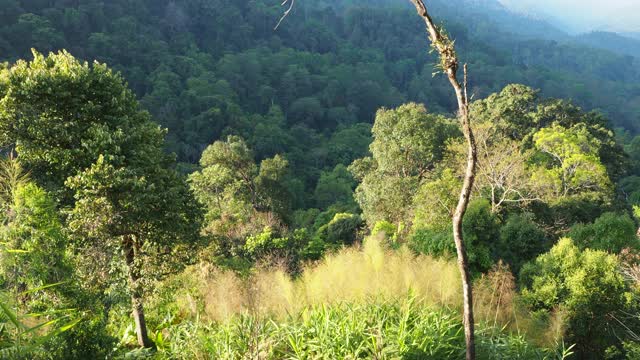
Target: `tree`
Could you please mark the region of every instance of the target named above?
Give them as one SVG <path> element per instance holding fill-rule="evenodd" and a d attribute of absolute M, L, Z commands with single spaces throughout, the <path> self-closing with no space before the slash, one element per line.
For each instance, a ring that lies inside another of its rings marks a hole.
<path fill-rule="evenodd" d="M 147 162 L 138 165 L 122 164 L 101 156 L 90 168 L 69 179 L 66 184 L 75 192 L 75 206 L 70 216 L 69 223 L 71 230 L 86 241 L 97 243 L 106 251 L 117 253 L 122 252 L 128 269 L 129 287 L 139 346 L 149 347 L 153 345 L 147 334 L 143 303 L 144 287 L 142 280 L 144 269 L 147 265 L 145 258 L 146 254 L 174 250 L 181 243 L 193 244 L 196 239 L 199 209 L 195 208 L 191 195 L 182 178 L 164 164 L 161 143 L 155 146 L 156 157 L 149 157 Z"/>
<path fill-rule="evenodd" d="M 531 131 L 540 125 L 535 116 L 540 99 L 539 92 L 527 86 L 518 84 L 511 84 L 506 86 L 499 92 L 489 95 L 487 98 L 476 101 L 471 104 L 471 109 L 474 120 L 477 124 L 491 124 L 497 133 L 510 139 L 517 140 L 521 140 L 527 137 Z"/>
<path fill-rule="evenodd" d="M 55 191 L 70 209 L 69 226 L 80 245 L 97 247 L 104 253 L 120 254 L 127 265 L 133 312 L 139 344 L 146 347 L 153 345 L 147 334 L 143 308 L 143 286 L 140 280 L 142 272 L 145 268 L 144 252 L 163 248 L 174 249 L 179 242 L 193 243 L 197 235 L 199 212 L 184 181 L 172 167 L 173 157 L 163 152 L 164 131 L 152 122 L 148 113 L 140 110 L 135 96 L 126 86 L 121 76 L 113 72 L 106 65 L 81 63 L 67 52 L 52 54 L 46 57 L 34 51 L 34 61 L 20 61 L 9 69 L 0 86 L 6 89 L 0 102 L 0 134 L 4 144 L 15 146 L 19 156 L 36 181 Z"/>
<path fill-rule="evenodd" d="M 421 185 L 413 199 L 414 217 L 412 226 L 414 230 L 425 229 L 440 232 L 450 228 L 452 216 L 455 209 L 458 192 L 461 186 L 461 182 L 452 169 L 447 168 L 439 172 L 435 178 L 427 180 Z"/>
<path fill-rule="evenodd" d="M 439 67 L 446 75 L 455 92 L 458 104 L 458 114 L 461 121 L 462 129 L 468 144 L 467 165 L 458 204 L 453 215 L 453 233 L 457 251 L 458 261 L 462 279 L 463 291 L 463 319 L 465 331 L 466 351 L 467 360 L 475 359 L 474 325 L 472 287 L 466 249 L 463 237 L 463 231 L 462 227 L 464 215 L 468 206 L 476 174 L 477 156 L 477 150 L 473 131 L 470 124 L 469 107 L 467 92 L 467 69 L 465 63 L 464 70 L 464 80 L 462 85 L 457 77 L 459 64 L 457 55 L 455 51 L 454 43 L 443 30 L 434 24 L 422 0 L 410 0 L 415 6 L 419 16 L 423 18 L 426 24 L 432 48 L 437 51 L 440 57 Z"/>
<path fill-rule="evenodd" d="M 361 218 L 357 215 L 346 213 L 339 213 L 334 216 L 332 220 L 319 228 L 315 236 L 324 243 L 331 245 L 339 245 L 344 244 L 351 245 L 357 240 L 358 231 L 362 224 Z"/>
<path fill-rule="evenodd" d="M 539 130 L 557 125 L 569 129 L 578 125 L 583 126 L 591 138 L 595 139 L 600 143 L 598 155 L 607 169 L 609 176 L 613 181 L 617 181 L 626 171 L 627 166 L 625 156 L 621 146 L 617 142 L 607 119 L 597 112 L 585 112 L 581 108 L 566 100 L 552 99 L 543 98 L 538 91 L 524 85 L 516 84 L 510 84 L 499 92 L 491 95 L 485 99 L 479 100 L 471 104 L 471 112 L 475 122 L 492 129 L 492 139 L 509 139 L 515 141 L 520 147 L 522 151 L 528 151 L 535 147 L 533 138 Z M 478 133 L 479 146 L 482 146 Z"/>
<path fill-rule="evenodd" d="M 491 207 L 488 200 L 481 198 L 470 201 L 464 220 L 463 226 L 465 246 L 467 253 L 470 272 L 477 274 L 488 271 L 493 264 L 492 251 L 498 238 L 499 224 L 497 216 L 491 212 Z M 443 256 L 447 258 L 456 255 L 456 246 L 451 232 L 447 231 L 451 226 L 451 211 L 442 217 L 442 223 L 429 227 L 416 227 L 412 235 L 410 245 L 415 251 L 433 256 Z M 458 183 L 456 191 L 460 188 Z M 455 197 L 453 202 L 455 207 Z"/>
<path fill-rule="evenodd" d="M 524 206 L 535 200 L 540 200 L 534 191 L 528 171 L 527 164 L 531 156 L 531 151 L 525 150 L 521 142 L 509 138 L 498 128 L 501 125 L 486 121 L 481 123 L 476 122 L 474 132 L 478 149 L 477 179 L 474 183 L 475 192 L 480 196 L 486 197 L 491 201 L 492 212 L 497 213 L 506 205 L 517 205 Z M 460 173 L 464 170 L 466 148 L 464 143 L 460 141 L 451 144 L 448 150 L 452 153 L 454 163 L 450 165 Z M 474 116 L 474 120 L 479 120 Z"/>
<path fill-rule="evenodd" d="M 371 226 L 381 219 L 397 223 L 411 223 L 411 208 L 412 200 L 420 184 L 435 167 L 442 158 L 446 142 L 458 134 L 456 126 L 444 117 L 428 113 L 423 105 L 410 103 L 391 110 L 383 109 L 379 110 L 372 130 L 373 140 L 370 146 L 371 157 L 356 160 L 349 168 L 355 178 L 361 181 L 356 190 L 356 199 L 363 211 L 363 217 Z"/>
<path fill-rule="evenodd" d="M 283 220 L 287 219 L 288 214 L 291 210 L 290 195 L 287 182 L 289 162 L 282 156 L 278 154 L 272 158 L 261 160 L 259 172 L 255 180 L 256 185 L 259 196 L 259 207 L 255 210 L 268 211 L 278 215 Z"/>
<path fill-rule="evenodd" d="M 611 191 L 611 183 L 606 168 L 599 159 L 600 142 L 591 136 L 584 124 L 578 124 L 568 129 L 554 123 L 553 126 L 542 129 L 535 134 L 533 138 L 536 150 L 548 156 L 537 169 L 534 173 L 532 179 L 538 191 L 547 199 L 551 201 L 569 197 L 579 197 L 607 199 Z"/>
<path fill-rule="evenodd" d="M 498 257 L 509 265 L 514 274 L 518 274 L 522 266 L 527 262 L 535 258 L 542 253 L 548 250 L 550 243 L 545 233 L 533 220 L 531 214 L 516 214 L 510 215 L 500 229 L 499 240 L 494 246 L 494 251 Z"/>
<path fill-rule="evenodd" d="M 283 222 L 291 206 L 290 201 L 290 191 L 288 185 L 288 161 L 283 157 L 279 155 L 264 160 L 257 166 L 252 152 L 241 137 L 235 136 L 230 136 L 224 141 L 216 141 L 203 152 L 200 162 L 202 169 L 191 174 L 189 180 L 192 189 L 196 197 L 207 209 L 207 223 L 205 231 L 215 235 L 230 236 L 234 233 L 240 238 L 246 235 L 242 230 L 238 234 L 235 230 L 240 230 L 255 217 L 262 218 L 259 214 L 277 214 L 275 221 Z M 269 223 L 257 227 L 260 232 Z"/>
<path fill-rule="evenodd" d="M 355 182 L 352 176 L 344 165 L 339 164 L 331 171 L 322 172 L 315 189 L 314 196 L 319 207 L 324 209 L 336 203 L 348 204 L 353 203 L 353 189 L 355 186 Z"/>

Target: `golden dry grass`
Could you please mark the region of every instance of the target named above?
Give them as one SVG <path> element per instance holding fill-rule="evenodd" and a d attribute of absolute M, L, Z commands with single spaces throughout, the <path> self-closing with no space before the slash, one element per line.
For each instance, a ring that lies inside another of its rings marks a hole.
<path fill-rule="evenodd" d="M 242 313 L 251 313 L 255 315 L 284 315 L 297 312 L 306 307 L 313 305 L 360 301 L 373 298 L 388 300 L 403 298 L 410 294 L 422 303 L 458 307 L 461 299 L 458 272 L 454 262 L 421 255 L 416 256 L 407 249 L 393 251 L 385 249 L 378 238 L 372 237 L 365 241 L 362 247 L 347 248 L 327 256 L 320 262 L 306 267 L 298 279 L 293 279 L 283 270 L 276 268 L 260 268 L 246 280 L 229 271 L 222 271 L 209 264 L 201 264 L 191 268 L 183 275 L 196 290 L 175 294 L 179 308 L 183 314 L 203 316 L 208 320 L 221 321 Z"/>
<path fill-rule="evenodd" d="M 411 296 L 417 304 L 443 306 L 461 310 L 461 292 L 460 279 L 456 263 L 452 261 L 414 254 L 407 249 L 391 250 L 384 248 L 379 238 L 369 237 L 361 247 L 346 248 L 334 254 L 326 256 L 324 260 L 306 267 L 298 278 L 293 279 L 283 270 L 276 268 L 264 268 L 256 270 L 249 278 L 242 278 L 230 271 L 222 271 L 209 264 L 200 264 L 187 270 L 185 286 L 193 290 L 175 294 L 182 315 L 197 317 L 209 321 L 226 321 L 240 314 L 251 314 L 257 317 L 283 317 L 289 314 L 296 314 L 311 306 L 363 302 L 373 300 L 386 301 L 401 300 Z M 561 316 L 546 323 L 536 322 L 529 317 L 525 309 L 517 305 L 517 293 L 513 276 L 505 266 L 499 265 L 475 282 L 474 289 L 475 297 L 474 301 L 476 320 L 491 326 L 504 327 L 519 333 L 535 333 L 539 344 L 550 344 L 560 338 L 562 331 Z"/>

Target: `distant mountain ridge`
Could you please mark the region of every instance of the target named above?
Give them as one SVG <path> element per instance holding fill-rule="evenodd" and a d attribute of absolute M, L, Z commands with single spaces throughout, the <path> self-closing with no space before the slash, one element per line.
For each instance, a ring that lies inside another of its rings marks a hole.
<path fill-rule="evenodd" d="M 621 34 L 624 35 L 626 37 L 635 39 L 640 40 L 640 32 L 628 32 Z"/>
<path fill-rule="evenodd" d="M 484 23 L 479 19 L 480 15 L 495 25 L 500 31 L 512 33 L 526 39 L 536 39 L 557 41 L 562 43 L 575 44 L 610 51 L 622 55 L 628 55 L 640 58 L 640 32 L 622 33 L 603 30 L 574 35 L 570 34 L 570 26 L 559 17 L 547 14 L 541 14 L 532 10 L 526 10 L 518 11 L 504 5 L 498 0 L 461 0 L 445 1 L 439 0 L 432 3 L 452 11 L 458 10 L 461 4 L 464 8 L 456 13 L 457 17 L 472 28 L 477 22 Z"/>
<path fill-rule="evenodd" d="M 599 48 L 626 55 L 629 55 L 640 58 L 640 35 L 636 38 L 617 33 L 601 31 L 595 31 L 586 34 L 582 34 L 574 37 L 575 41 L 593 47 Z"/>

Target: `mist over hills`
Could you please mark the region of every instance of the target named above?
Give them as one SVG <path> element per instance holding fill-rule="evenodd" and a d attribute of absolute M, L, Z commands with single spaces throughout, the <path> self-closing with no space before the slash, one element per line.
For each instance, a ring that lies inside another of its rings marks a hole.
<path fill-rule="evenodd" d="M 483 40 L 492 42 L 504 40 L 504 37 L 519 40 L 528 40 L 532 39 L 551 40 L 563 43 L 579 45 L 611 51 L 619 54 L 640 57 L 640 32 L 617 32 L 604 25 L 600 26 L 601 30 L 593 23 L 593 30 L 583 31 L 586 27 L 577 27 L 571 24 L 573 20 L 565 13 L 553 13 L 537 10 L 532 6 L 509 0 L 431 0 L 430 5 L 432 12 L 442 14 L 446 20 L 462 23 L 473 33 L 484 35 Z M 411 9 L 411 5 L 408 1 L 402 2 L 391 0 L 372 0 L 367 6 L 373 5 L 386 7 Z M 320 1 L 320 4 L 339 10 L 354 6 L 363 6 L 353 1 L 329 1 Z"/>
<path fill-rule="evenodd" d="M 637 18 L 640 11 L 640 2 L 633 0 L 612 0 L 608 1 L 594 0 L 500 0 L 501 4 L 514 11 L 528 15 L 544 19 L 560 27 L 565 31 L 572 34 L 586 33 L 596 31 L 619 32 L 619 33 L 640 31 L 640 23 Z"/>
<path fill-rule="evenodd" d="M 556 13 L 537 10 L 531 5 L 524 5 L 508 0 L 458 0 L 443 3 L 442 6 L 450 8 L 460 7 L 461 3 L 463 7 L 461 12 L 466 23 L 471 24 L 478 22 L 478 17 L 485 17 L 484 21 L 490 21 L 502 31 L 512 33 L 521 37 L 553 40 L 565 43 L 573 43 L 610 51 L 620 54 L 640 57 L 640 32 L 622 32 L 615 31 L 615 25 L 592 23 L 588 25 L 575 25 L 575 20 L 570 13 Z"/>
<path fill-rule="evenodd" d="M 606 49 L 617 53 L 640 57 L 640 38 L 635 38 L 612 32 L 595 31 L 588 33 L 579 35 L 574 37 L 575 41 L 592 47 Z"/>
<path fill-rule="evenodd" d="M 640 40 L 640 32 L 627 32 L 623 33 L 624 36 L 635 39 Z"/>

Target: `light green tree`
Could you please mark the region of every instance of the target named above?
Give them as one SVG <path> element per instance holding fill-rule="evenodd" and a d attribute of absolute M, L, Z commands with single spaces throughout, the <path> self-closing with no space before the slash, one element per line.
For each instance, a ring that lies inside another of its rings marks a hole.
<path fill-rule="evenodd" d="M 599 156 L 600 142 L 591 135 L 584 124 L 580 124 L 567 128 L 555 124 L 537 132 L 533 139 L 536 150 L 545 155 L 545 159 L 538 164 L 533 173 L 532 178 L 534 185 L 543 197 L 549 201 L 554 201 L 562 198 L 573 197 L 578 197 L 600 199 L 607 199 L 610 195 L 612 187 L 606 168 L 602 163 Z"/>
<path fill-rule="evenodd" d="M 524 266 L 521 275 L 524 285 L 522 292 L 523 299 L 532 311 L 550 312 L 557 309 L 563 313 L 567 328 L 566 340 L 576 344 L 576 351 L 579 357 L 587 359 L 603 359 L 604 352 L 608 347 L 618 344 L 623 340 L 619 335 L 625 333 L 624 324 L 613 320 L 629 309 L 631 296 L 630 290 L 620 270 L 620 263 L 617 257 L 602 251 L 588 249 L 583 251 L 578 248 L 571 239 L 566 238 L 559 241 L 549 252 L 539 256 L 535 261 Z"/>

